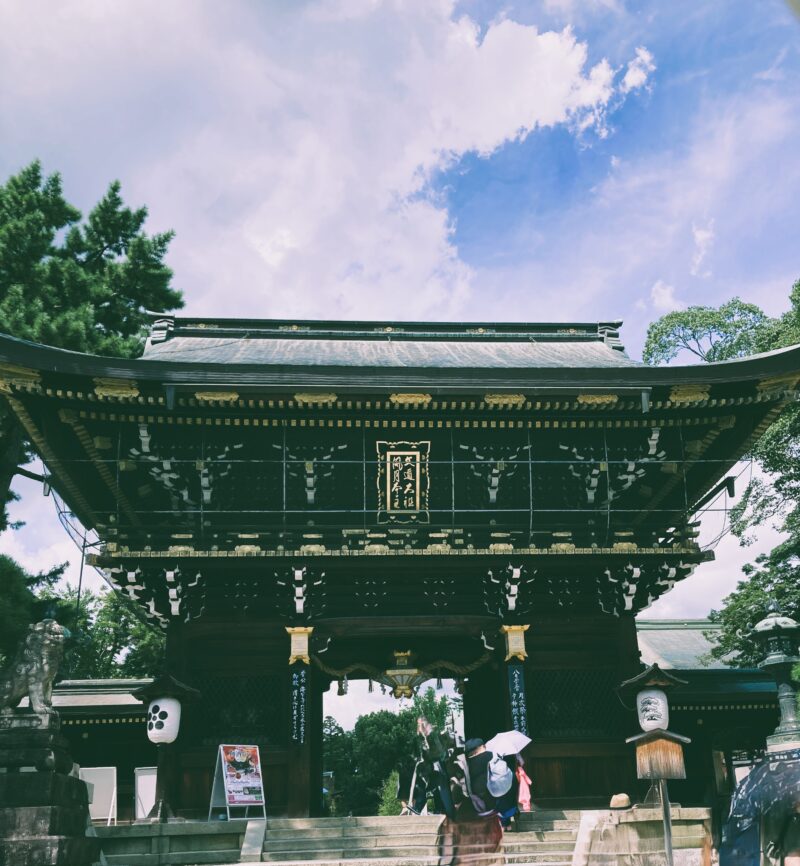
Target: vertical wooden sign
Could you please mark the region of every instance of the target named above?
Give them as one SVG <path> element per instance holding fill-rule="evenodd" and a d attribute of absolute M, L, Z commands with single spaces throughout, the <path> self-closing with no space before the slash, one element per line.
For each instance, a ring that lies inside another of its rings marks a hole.
<path fill-rule="evenodd" d="M 290 666 L 291 684 L 290 708 L 291 714 L 291 735 L 292 741 L 298 744 L 304 744 L 306 735 L 306 723 L 309 679 L 307 666 L 301 662 Z"/>
<path fill-rule="evenodd" d="M 529 736 L 527 706 L 523 664 L 511 664 L 507 666 L 508 674 L 509 702 L 510 706 L 512 729 Z"/>

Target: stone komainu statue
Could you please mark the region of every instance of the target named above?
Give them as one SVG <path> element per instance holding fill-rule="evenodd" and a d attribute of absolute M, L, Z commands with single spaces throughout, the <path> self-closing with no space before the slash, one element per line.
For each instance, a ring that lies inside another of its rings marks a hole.
<path fill-rule="evenodd" d="M 0 674 L 0 714 L 9 715 L 23 697 L 29 696 L 31 708 L 35 713 L 52 713 L 52 692 L 54 680 L 63 656 L 64 644 L 67 634 L 64 628 L 52 619 L 45 619 L 38 623 L 30 625 L 28 633 L 18 648 L 14 661 Z"/>

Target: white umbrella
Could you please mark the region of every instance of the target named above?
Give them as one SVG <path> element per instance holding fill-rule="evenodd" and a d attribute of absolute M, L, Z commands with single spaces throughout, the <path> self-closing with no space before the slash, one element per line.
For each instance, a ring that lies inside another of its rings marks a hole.
<path fill-rule="evenodd" d="M 532 740 L 529 737 L 516 730 L 499 733 L 485 743 L 486 749 L 497 755 L 503 756 L 519 754 Z"/>

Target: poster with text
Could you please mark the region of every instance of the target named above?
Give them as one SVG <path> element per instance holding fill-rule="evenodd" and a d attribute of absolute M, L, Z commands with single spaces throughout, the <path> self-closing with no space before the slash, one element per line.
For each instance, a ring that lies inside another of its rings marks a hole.
<path fill-rule="evenodd" d="M 258 746 L 240 745 L 220 745 L 225 792 L 228 806 L 239 806 L 262 805 L 264 801 L 264 794 Z"/>

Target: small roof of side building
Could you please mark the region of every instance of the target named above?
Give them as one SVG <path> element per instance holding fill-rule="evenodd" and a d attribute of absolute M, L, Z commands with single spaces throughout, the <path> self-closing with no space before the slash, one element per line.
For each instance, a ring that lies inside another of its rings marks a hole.
<path fill-rule="evenodd" d="M 716 645 L 715 635 L 721 630 L 720 626 L 706 619 L 688 620 L 664 619 L 666 620 L 637 620 L 638 639 L 642 662 L 646 665 L 656 664 L 663 669 L 690 670 L 731 670 L 730 666 L 723 661 L 712 657 L 711 652 Z"/>
<path fill-rule="evenodd" d="M 671 700 L 674 709 L 701 709 L 710 705 L 723 705 L 728 708 L 743 708 L 756 709 L 771 708 L 777 705 L 777 690 L 774 680 L 761 669 L 738 668 L 710 655 L 716 644 L 715 636 L 722 630 L 720 626 L 706 619 L 662 620 L 637 620 L 637 631 L 641 660 L 646 665 L 657 664 L 663 669 L 679 671 L 681 678 L 687 680 L 687 685 L 676 690 Z"/>
<path fill-rule="evenodd" d="M 133 696 L 133 692 L 151 682 L 151 678 L 122 679 L 124 678 L 62 680 L 56 684 L 53 693 L 53 708 L 66 719 L 76 716 L 92 715 L 107 716 L 129 716 L 144 717 L 146 708 L 141 702 Z M 27 709 L 30 701 L 26 696 L 20 704 L 20 709 Z"/>

